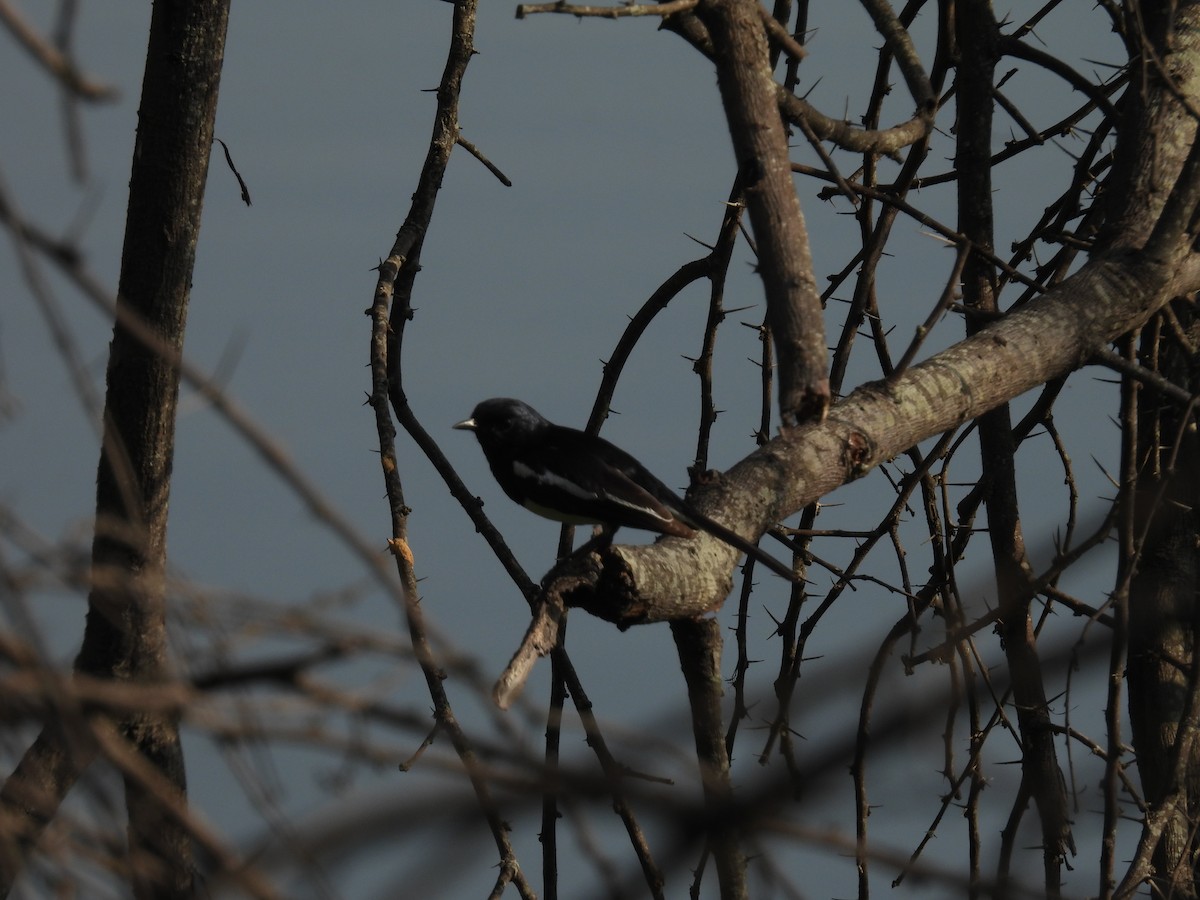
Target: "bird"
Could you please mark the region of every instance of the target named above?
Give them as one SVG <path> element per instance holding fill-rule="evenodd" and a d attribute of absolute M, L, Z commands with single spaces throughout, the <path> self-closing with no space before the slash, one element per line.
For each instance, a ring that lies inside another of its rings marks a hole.
<path fill-rule="evenodd" d="M 509 398 L 493 398 L 478 403 L 469 417 L 451 427 L 474 432 L 494 477 L 510 499 L 545 518 L 571 524 L 597 524 L 602 527 L 601 540 L 607 545 L 618 528 L 627 527 L 689 539 L 702 530 L 760 562 L 782 577 L 794 582 L 798 577 L 791 569 L 728 528 L 696 510 L 631 455 L 603 438 L 553 423 L 522 401 Z"/>

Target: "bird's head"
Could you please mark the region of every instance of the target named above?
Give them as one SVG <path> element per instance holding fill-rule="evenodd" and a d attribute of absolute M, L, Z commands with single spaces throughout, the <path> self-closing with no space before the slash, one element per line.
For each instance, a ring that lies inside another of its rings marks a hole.
<path fill-rule="evenodd" d="M 497 446 L 518 447 L 539 436 L 551 424 L 534 409 L 521 401 L 508 398 L 494 398 L 478 403 L 469 418 L 455 424 L 452 428 L 473 431 L 484 447 Z"/>

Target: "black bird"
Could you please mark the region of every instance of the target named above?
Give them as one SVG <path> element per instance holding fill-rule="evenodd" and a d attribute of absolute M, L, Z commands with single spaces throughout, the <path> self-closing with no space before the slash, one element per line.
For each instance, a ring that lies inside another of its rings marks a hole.
<path fill-rule="evenodd" d="M 622 525 L 687 539 L 702 530 L 749 555 L 789 581 L 797 576 L 786 566 L 728 528 L 699 513 L 627 453 L 602 438 L 550 422 L 527 404 L 515 399 L 497 398 L 478 403 L 470 417 L 452 427 L 475 432 L 496 481 L 511 499 L 530 510 L 549 519 L 572 524 L 601 524 L 607 540 Z"/>

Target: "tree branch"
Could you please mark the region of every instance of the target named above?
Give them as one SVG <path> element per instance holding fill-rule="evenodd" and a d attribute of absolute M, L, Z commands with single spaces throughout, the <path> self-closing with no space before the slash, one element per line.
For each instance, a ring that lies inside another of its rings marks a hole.
<path fill-rule="evenodd" d="M 697 6 L 696 15 L 706 26 L 711 37 L 718 82 L 739 168 L 739 176 L 756 242 L 758 264 L 767 301 L 767 316 L 777 353 L 781 420 L 786 427 L 823 419 L 829 406 L 830 396 L 822 305 L 814 277 L 806 227 L 791 175 L 787 139 L 778 108 L 767 43 L 756 0 L 706 0 Z"/>
<path fill-rule="evenodd" d="M 869 382 L 834 406 L 827 421 L 787 430 L 725 473 L 721 480 L 692 492 L 691 501 L 752 541 L 782 519 L 922 440 L 955 427 L 1039 385 L 1075 370 L 1111 341 L 1142 322 L 1172 296 L 1198 286 L 1179 279 L 1178 257 L 1124 253 L 1094 260 L 1035 302 L 886 382 Z M 695 615 L 720 607 L 731 588 L 729 573 L 736 553 L 716 540 L 701 536 L 693 539 L 666 538 L 648 547 L 614 546 L 588 557 L 564 561 L 548 576 L 547 587 L 561 591 L 566 602 L 622 626 Z"/>

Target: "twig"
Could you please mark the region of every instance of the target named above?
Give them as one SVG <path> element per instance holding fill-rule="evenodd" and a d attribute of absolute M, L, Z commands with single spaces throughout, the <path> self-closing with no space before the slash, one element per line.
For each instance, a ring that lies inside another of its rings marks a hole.
<path fill-rule="evenodd" d="M 477 146 L 465 138 L 460 131 L 456 137 L 456 143 L 465 149 L 488 169 L 505 187 L 512 187 L 512 181 L 493 163 L 482 152 Z"/>

